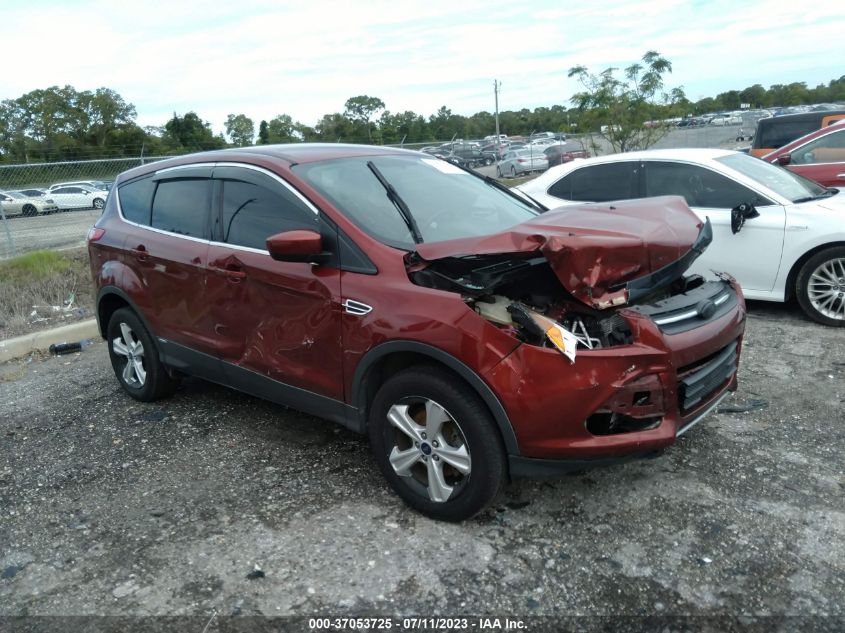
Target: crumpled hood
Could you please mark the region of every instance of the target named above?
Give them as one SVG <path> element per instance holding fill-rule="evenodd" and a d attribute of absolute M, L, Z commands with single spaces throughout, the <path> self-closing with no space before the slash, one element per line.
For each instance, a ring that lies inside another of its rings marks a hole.
<path fill-rule="evenodd" d="M 698 237 L 702 223 L 679 195 L 652 198 L 561 207 L 496 234 L 417 245 L 416 252 L 422 259 L 430 262 L 438 259 L 479 255 L 542 253 L 564 287 L 574 296 L 592 307 L 603 308 L 627 302 L 627 291 L 617 288 L 626 282 L 654 272 L 676 261 L 688 253 Z"/>

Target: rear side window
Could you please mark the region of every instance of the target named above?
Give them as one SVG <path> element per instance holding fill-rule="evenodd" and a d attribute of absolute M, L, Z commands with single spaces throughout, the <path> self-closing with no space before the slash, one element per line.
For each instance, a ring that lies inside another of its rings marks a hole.
<path fill-rule="evenodd" d="M 122 213 L 126 220 L 139 224 L 146 225 L 150 225 L 150 218 L 153 194 L 155 187 L 155 182 L 149 177 L 128 183 L 119 187 L 119 200 Z"/>
<path fill-rule="evenodd" d="M 207 220 L 209 213 L 209 205 L 211 185 L 211 179 L 182 179 L 159 181 L 153 200 L 151 225 L 155 228 L 174 233 L 203 239 L 207 238 Z"/>
<path fill-rule="evenodd" d="M 303 229 L 318 230 L 318 216 L 292 193 L 282 188 L 272 190 L 256 184 L 226 179 L 223 183 L 223 214 L 222 221 L 223 240 L 230 244 L 266 250 L 266 238 L 280 232 Z"/>
<path fill-rule="evenodd" d="M 548 191 L 549 195 L 568 200 L 592 202 L 603 202 L 637 197 L 637 185 L 638 163 L 631 161 L 583 167 L 572 172 L 564 178 L 553 184 Z"/>

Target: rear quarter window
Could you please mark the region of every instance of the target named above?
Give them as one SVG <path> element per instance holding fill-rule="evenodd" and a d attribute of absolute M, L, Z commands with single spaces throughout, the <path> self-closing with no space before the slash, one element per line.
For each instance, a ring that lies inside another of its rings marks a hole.
<path fill-rule="evenodd" d="M 138 224 L 149 225 L 150 221 L 152 202 L 155 184 L 151 177 L 150 177 L 128 183 L 119 187 L 119 200 L 121 211 L 125 219 Z"/>

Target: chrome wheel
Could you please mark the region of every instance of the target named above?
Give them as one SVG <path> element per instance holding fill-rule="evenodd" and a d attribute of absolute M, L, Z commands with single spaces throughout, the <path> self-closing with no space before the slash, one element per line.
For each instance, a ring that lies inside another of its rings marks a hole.
<path fill-rule="evenodd" d="M 392 446 L 388 459 L 396 474 L 407 479 L 408 485 L 434 502 L 443 503 L 456 495 L 469 479 L 471 471 L 471 458 L 463 431 L 446 409 L 436 402 L 425 398 L 410 398 L 405 402 L 391 406 L 387 415 L 393 440 L 386 445 Z"/>
<path fill-rule="evenodd" d="M 832 258 L 820 264 L 810 275 L 807 285 L 807 296 L 812 306 L 821 314 L 831 319 L 840 320 L 845 320 L 845 258 Z"/>
<path fill-rule="evenodd" d="M 121 373 L 121 377 L 125 384 L 133 388 L 139 389 L 143 387 L 146 381 L 147 374 L 144 362 L 144 346 L 127 323 L 121 321 L 120 326 L 121 336 L 112 340 L 112 348 L 115 354 L 126 359 L 124 366 Z"/>

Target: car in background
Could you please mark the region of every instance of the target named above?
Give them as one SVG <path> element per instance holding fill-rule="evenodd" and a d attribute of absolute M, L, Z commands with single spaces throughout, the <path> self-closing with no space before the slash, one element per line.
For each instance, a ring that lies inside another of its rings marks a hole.
<path fill-rule="evenodd" d="M 818 130 L 798 139 L 763 157 L 763 160 L 777 164 L 827 187 L 836 187 L 845 188 L 845 120 Z"/>
<path fill-rule="evenodd" d="M 28 189 L 16 190 L 17 192 L 26 197 L 39 198 L 44 198 L 47 194 L 47 190 L 43 189 L 30 188 Z"/>
<path fill-rule="evenodd" d="M 604 208 L 618 200 L 670 195 L 682 196 L 700 219 L 710 218 L 713 229 L 713 243 L 696 263 L 691 271 L 710 277 L 712 270 L 723 271 L 737 278 L 748 298 L 781 302 L 796 297 L 804 312 L 813 320 L 831 326 L 845 327 L 845 195 L 749 155 L 727 150 L 707 149 L 668 149 L 626 153 L 574 161 L 554 168 L 516 189 L 550 208 L 596 201 Z"/>
<path fill-rule="evenodd" d="M 710 243 L 710 229 L 677 198 L 621 204 L 615 210 L 545 213 L 496 181 L 422 153 L 384 147 L 305 143 L 261 146 L 183 156 L 136 168 L 119 176 L 106 208 L 87 237 L 100 331 L 118 383 L 128 396 L 143 402 L 173 394 L 180 374 L 190 374 L 328 419 L 368 436 L 375 461 L 394 491 L 412 507 L 432 517 L 455 521 L 469 518 L 491 504 L 509 479 L 569 471 L 664 449 L 708 415 L 736 386 L 746 309 L 739 286 L 729 279 L 706 283 L 684 272 Z M 712 297 L 718 307 L 675 318 Z M 318 487 L 321 468 L 299 476 Z"/>
<path fill-rule="evenodd" d="M 33 216 L 51 213 L 60 210 L 53 199 L 28 197 L 16 191 L 9 191 L 7 192 L 0 192 L 0 205 L 2 205 L 3 212 L 7 217 L 12 216 Z"/>
<path fill-rule="evenodd" d="M 762 157 L 805 135 L 828 126 L 845 119 L 845 109 L 840 110 L 824 110 L 776 116 L 758 120 L 756 129 L 750 152 L 752 156 Z"/>
<path fill-rule="evenodd" d="M 544 153 L 548 160 L 549 167 L 556 166 L 580 158 L 586 158 L 590 156 L 589 152 L 581 146 L 571 143 L 559 143 L 545 148 Z"/>
<path fill-rule="evenodd" d="M 75 181 L 55 183 L 49 186 L 47 190 L 48 192 L 52 192 L 56 189 L 71 186 L 82 186 L 94 189 L 96 181 L 92 180 L 85 180 L 83 181 Z"/>
<path fill-rule="evenodd" d="M 742 125 L 743 120 L 741 116 L 739 116 L 728 114 L 721 114 L 713 117 L 708 124 L 715 126 L 729 126 Z"/>
<path fill-rule="evenodd" d="M 53 189 L 49 194 L 52 199 L 54 199 L 60 210 L 87 209 L 102 209 L 108 196 L 108 191 L 96 189 L 84 186 L 65 186 Z"/>
<path fill-rule="evenodd" d="M 495 152 L 486 152 L 475 147 L 465 146 L 455 146 L 450 156 L 447 156 L 447 160 L 472 168 L 482 165 L 492 165 L 497 159 Z"/>
<path fill-rule="evenodd" d="M 549 163 L 547 158 L 543 152 L 538 148 L 533 149 L 527 148 L 514 150 L 507 151 L 497 166 L 496 170 L 498 178 L 507 176 L 514 177 L 521 174 L 535 172 L 541 172 L 548 169 Z"/>

